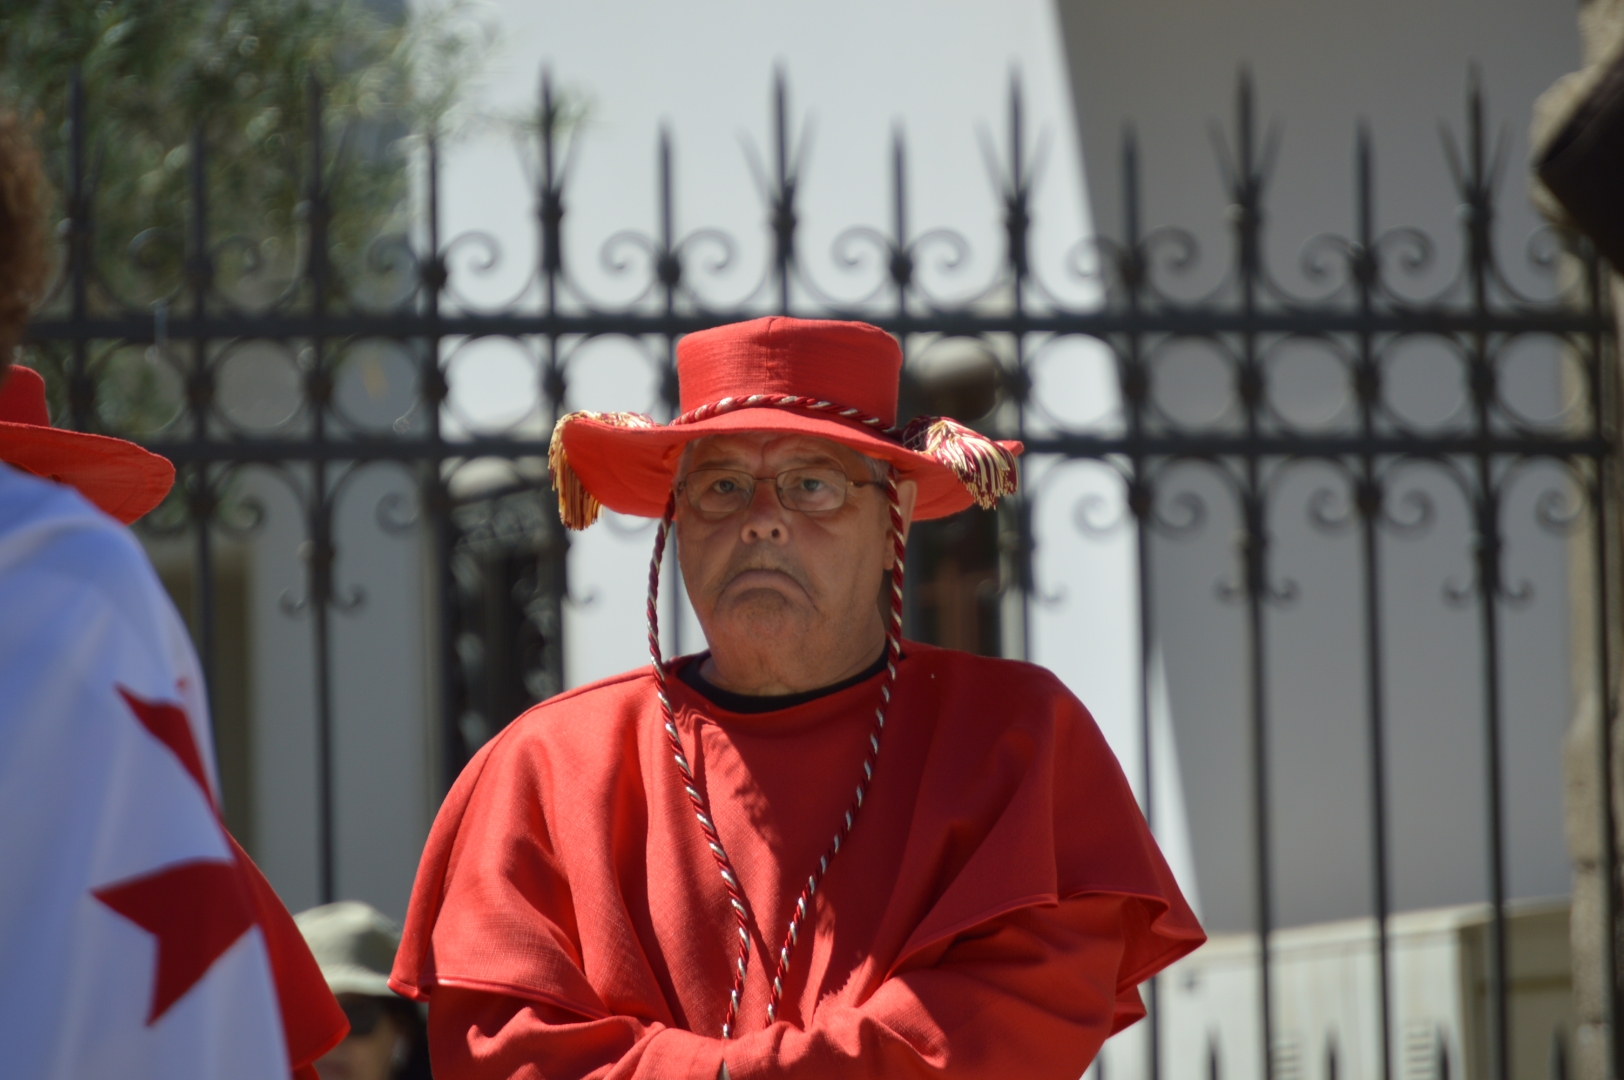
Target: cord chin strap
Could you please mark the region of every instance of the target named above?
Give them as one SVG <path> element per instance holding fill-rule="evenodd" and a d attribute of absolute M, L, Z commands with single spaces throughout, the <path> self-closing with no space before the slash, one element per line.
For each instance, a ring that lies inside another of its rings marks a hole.
<path fill-rule="evenodd" d="M 895 471 L 890 469 L 885 480 L 892 547 L 890 616 L 886 628 L 886 668 L 862 767 L 851 801 L 825 852 L 798 895 L 777 959 L 766 1016 L 769 1025 L 777 1020 L 792 955 L 810 911 L 811 903 L 831 864 L 851 834 L 873 777 L 900 658 L 905 542 Z M 675 511 L 675 494 L 669 497 L 657 534 L 649 574 L 647 614 L 649 648 L 663 724 L 685 791 L 724 883 L 740 943 L 721 1037 L 730 1040 L 737 1030 L 740 1003 L 750 962 L 750 911 L 741 884 L 717 832 L 705 795 L 700 790 L 676 726 L 667 688 L 668 675 L 659 644 L 657 597 L 663 557 Z"/>

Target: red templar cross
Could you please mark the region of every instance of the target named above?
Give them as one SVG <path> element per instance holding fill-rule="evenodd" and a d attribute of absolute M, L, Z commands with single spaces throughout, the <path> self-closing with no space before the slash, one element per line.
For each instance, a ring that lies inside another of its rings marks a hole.
<path fill-rule="evenodd" d="M 95 889 L 92 894 L 102 903 L 156 937 L 157 952 L 152 998 L 146 1024 L 154 1024 L 171 1006 L 205 976 L 216 960 L 257 922 L 251 887 L 235 842 L 225 834 L 233 858 L 185 860 L 144 875 Z M 187 716 L 178 705 L 142 699 L 120 686 L 117 690 L 137 720 L 173 753 L 218 816 Z"/>

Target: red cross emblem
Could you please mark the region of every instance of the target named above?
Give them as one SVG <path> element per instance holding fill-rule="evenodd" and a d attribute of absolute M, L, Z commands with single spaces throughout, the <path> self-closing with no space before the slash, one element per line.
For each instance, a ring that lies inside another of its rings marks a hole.
<path fill-rule="evenodd" d="M 150 873 L 94 889 L 91 894 L 108 907 L 156 937 L 157 951 L 152 997 L 146 1024 L 153 1025 L 171 1006 L 205 976 L 217 959 L 257 922 L 251 886 L 238 845 L 220 825 L 233 855 L 230 860 L 200 859 L 178 862 Z M 116 689 L 134 716 L 150 734 L 171 751 L 209 803 L 219 824 L 218 810 L 209 791 L 204 766 L 186 714 L 178 705 L 142 699 L 121 686 Z"/>

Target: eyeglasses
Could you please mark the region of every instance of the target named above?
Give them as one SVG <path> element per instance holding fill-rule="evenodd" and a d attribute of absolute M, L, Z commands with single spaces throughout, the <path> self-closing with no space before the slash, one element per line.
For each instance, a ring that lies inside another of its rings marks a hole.
<path fill-rule="evenodd" d="M 770 477 L 756 477 L 745 471 L 727 469 L 707 468 L 692 470 L 677 486 L 678 492 L 685 496 L 690 507 L 707 518 L 718 519 L 738 513 L 751 505 L 758 481 L 773 480 L 778 500 L 785 509 L 802 513 L 824 513 L 840 509 L 847 501 L 850 489 L 876 485 L 880 481 L 852 479 L 837 468 L 814 466 L 791 469 Z"/>

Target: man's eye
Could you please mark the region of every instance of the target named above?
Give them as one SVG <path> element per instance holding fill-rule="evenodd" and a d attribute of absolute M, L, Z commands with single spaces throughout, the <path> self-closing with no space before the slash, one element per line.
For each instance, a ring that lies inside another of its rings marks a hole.
<path fill-rule="evenodd" d="M 820 493 L 828 488 L 828 483 L 822 478 L 807 476 L 798 479 L 797 486 L 803 493 L 810 494 Z"/>
<path fill-rule="evenodd" d="M 734 494 L 741 490 L 741 486 L 736 480 L 729 478 L 721 478 L 710 484 L 710 491 L 717 494 L 724 495 Z"/>

